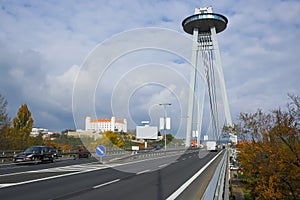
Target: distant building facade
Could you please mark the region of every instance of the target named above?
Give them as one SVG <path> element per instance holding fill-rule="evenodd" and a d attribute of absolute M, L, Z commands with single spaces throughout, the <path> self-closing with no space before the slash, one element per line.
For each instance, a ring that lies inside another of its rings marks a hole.
<path fill-rule="evenodd" d="M 85 121 L 85 130 L 87 131 L 91 130 L 104 132 L 106 131 L 123 132 L 127 132 L 127 120 L 124 118 L 123 120 L 119 120 L 115 119 L 115 116 L 112 116 L 111 119 L 91 119 L 90 115 L 87 115 Z"/>
<path fill-rule="evenodd" d="M 55 140 L 55 135 L 56 137 L 58 133 L 54 132 L 49 132 L 48 129 L 45 128 L 33 127 L 31 133 L 30 131 L 30 136 L 37 137 L 40 133 L 44 139 L 47 138 L 49 138 L 51 140 Z"/>
<path fill-rule="evenodd" d="M 39 134 L 46 135 L 49 133 L 48 130 L 49 129 L 41 128 L 37 128 L 33 127 L 31 132 L 30 135 L 35 137 L 39 135 Z"/>

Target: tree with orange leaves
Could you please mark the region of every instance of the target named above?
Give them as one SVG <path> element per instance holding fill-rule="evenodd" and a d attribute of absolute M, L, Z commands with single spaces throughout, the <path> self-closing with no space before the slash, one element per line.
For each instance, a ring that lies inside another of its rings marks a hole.
<path fill-rule="evenodd" d="M 259 110 L 253 114 L 249 114 L 245 113 L 240 115 L 239 122 L 236 126 L 237 132 L 241 138 L 248 142 L 241 143 L 237 146 L 240 151 L 238 159 L 244 170 L 244 179 L 247 185 L 251 190 L 251 194 L 254 199 L 300 199 L 300 114 L 300 97 L 289 95 L 292 101 L 288 105 L 287 111 L 283 111 L 280 109 L 275 110 L 270 113 L 266 114 Z"/>

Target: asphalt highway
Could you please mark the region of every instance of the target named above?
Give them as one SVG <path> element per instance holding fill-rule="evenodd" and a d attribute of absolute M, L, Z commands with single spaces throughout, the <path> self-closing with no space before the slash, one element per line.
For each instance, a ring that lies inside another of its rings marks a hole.
<path fill-rule="evenodd" d="M 180 156 L 176 155 L 162 155 L 158 157 L 153 157 L 145 159 L 139 159 L 123 160 L 122 162 L 104 165 L 95 159 L 89 159 L 67 160 L 54 163 L 50 163 L 34 165 L 8 165 L 0 166 L 0 199 L 7 199 L 11 200 L 18 199 L 22 200 L 49 199 L 76 199 L 80 200 L 89 199 L 146 199 L 194 199 L 196 194 L 198 199 L 200 188 L 204 192 L 205 187 L 208 183 L 214 167 L 218 163 L 218 158 L 188 187 L 181 191 L 177 191 L 220 152 L 189 151 Z M 177 192 L 179 194 L 174 196 Z"/>

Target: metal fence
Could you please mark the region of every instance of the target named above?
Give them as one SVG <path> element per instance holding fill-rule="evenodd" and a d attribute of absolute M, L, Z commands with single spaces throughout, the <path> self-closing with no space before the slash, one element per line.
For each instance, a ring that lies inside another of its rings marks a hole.
<path fill-rule="evenodd" d="M 210 182 L 202 198 L 202 200 L 228 200 L 229 198 L 229 164 L 228 151 L 227 149 L 216 169 L 215 173 Z"/>
<path fill-rule="evenodd" d="M 19 153 L 23 152 L 23 150 L 0 150 L 0 163 L 9 163 L 13 162 L 14 155 L 18 154 Z M 58 153 L 59 157 L 69 157 L 73 158 L 79 155 L 81 153 L 77 151 L 68 150 L 66 151 L 62 151 Z"/>

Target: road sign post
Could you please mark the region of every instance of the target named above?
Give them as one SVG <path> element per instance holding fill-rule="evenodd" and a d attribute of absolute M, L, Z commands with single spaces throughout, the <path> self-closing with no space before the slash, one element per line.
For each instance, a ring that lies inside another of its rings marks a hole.
<path fill-rule="evenodd" d="M 106 150 L 104 146 L 102 145 L 98 145 L 96 148 L 96 154 L 100 157 L 100 161 L 102 164 L 102 159 L 105 154 L 106 154 Z"/>

